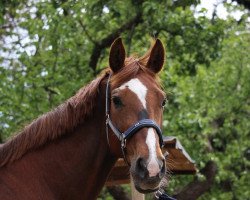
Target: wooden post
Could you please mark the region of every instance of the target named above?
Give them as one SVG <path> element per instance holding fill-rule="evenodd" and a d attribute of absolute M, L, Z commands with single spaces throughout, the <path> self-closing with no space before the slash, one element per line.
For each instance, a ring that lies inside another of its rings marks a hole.
<path fill-rule="evenodd" d="M 138 192 L 135 188 L 132 177 L 131 176 L 130 174 L 130 182 L 131 188 L 132 200 L 145 200 L 145 195 L 141 193 Z"/>

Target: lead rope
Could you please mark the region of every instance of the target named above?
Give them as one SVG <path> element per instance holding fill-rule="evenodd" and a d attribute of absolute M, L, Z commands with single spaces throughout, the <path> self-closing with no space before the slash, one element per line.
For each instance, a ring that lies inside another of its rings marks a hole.
<path fill-rule="evenodd" d="M 155 193 L 155 198 L 159 200 L 178 200 L 174 198 L 167 195 L 164 191 L 165 190 L 160 189 L 156 192 Z"/>

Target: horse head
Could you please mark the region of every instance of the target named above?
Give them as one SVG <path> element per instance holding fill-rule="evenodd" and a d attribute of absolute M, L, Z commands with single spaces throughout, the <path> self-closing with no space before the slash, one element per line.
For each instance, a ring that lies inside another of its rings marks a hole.
<path fill-rule="evenodd" d="M 163 115 L 163 108 L 166 101 L 166 97 L 160 85 L 157 74 L 161 71 L 164 63 L 165 51 L 161 41 L 157 39 L 151 49 L 142 57 L 137 59 L 133 57 L 126 58 L 126 53 L 121 39 L 117 38 L 112 44 L 109 57 L 109 63 L 112 74 L 110 80 L 107 84 L 107 96 L 109 96 L 107 116 L 108 138 L 110 144 L 111 152 L 118 156 L 123 156 L 130 166 L 130 170 L 136 189 L 140 192 L 144 193 L 156 191 L 158 189 L 166 171 L 165 159 L 162 153 L 161 148 L 162 142 L 161 127 Z M 133 128 L 135 131 L 131 133 Z M 125 137 L 124 134 L 129 136 Z"/>

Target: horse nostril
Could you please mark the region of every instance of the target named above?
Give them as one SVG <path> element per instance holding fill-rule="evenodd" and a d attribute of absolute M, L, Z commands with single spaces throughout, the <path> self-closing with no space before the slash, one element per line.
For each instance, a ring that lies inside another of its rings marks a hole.
<path fill-rule="evenodd" d="M 136 162 L 136 170 L 141 178 L 145 178 L 146 177 L 148 172 L 147 167 L 146 161 L 142 158 L 139 158 Z"/>
<path fill-rule="evenodd" d="M 146 168 L 146 161 L 145 163 L 144 159 L 140 158 L 137 160 L 138 168 L 138 169 L 143 170 L 147 169 Z"/>

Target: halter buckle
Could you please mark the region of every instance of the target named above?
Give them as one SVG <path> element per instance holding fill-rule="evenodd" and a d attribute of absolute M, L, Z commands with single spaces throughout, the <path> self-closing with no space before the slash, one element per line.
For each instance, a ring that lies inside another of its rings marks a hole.
<path fill-rule="evenodd" d="M 125 140 L 122 136 L 121 143 L 121 148 L 124 149 L 126 148 L 126 138 Z"/>
<path fill-rule="evenodd" d="M 155 195 L 156 199 L 160 199 L 158 198 L 164 193 L 159 190 L 155 192 Z"/>
<path fill-rule="evenodd" d="M 109 119 L 110 119 L 109 114 L 106 114 L 106 125 L 108 125 Z"/>

